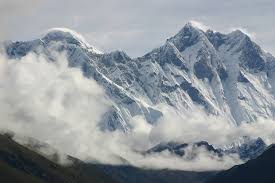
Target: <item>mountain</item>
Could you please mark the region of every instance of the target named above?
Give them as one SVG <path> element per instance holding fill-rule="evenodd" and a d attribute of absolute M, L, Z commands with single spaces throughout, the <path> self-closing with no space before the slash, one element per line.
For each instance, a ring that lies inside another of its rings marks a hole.
<path fill-rule="evenodd" d="M 83 38 L 73 31 L 61 29 L 53 29 L 41 38 L 32 41 L 18 42 L 5 42 L 5 51 L 10 58 L 20 58 L 31 52 L 45 54 L 49 59 L 54 60 L 53 50 L 59 52 L 66 51 L 70 67 L 80 67 L 86 77 L 95 79 L 97 83 L 104 87 L 112 105 L 111 109 L 105 114 L 101 124 L 101 128 L 111 130 L 119 129 L 128 132 L 132 129 L 131 120 L 134 116 L 140 115 L 145 118 L 148 123 L 155 124 L 163 114 L 157 106 L 161 104 L 167 104 L 180 113 L 191 110 L 198 106 L 202 107 L 206 113 L 222 116 L 233 124 L 238 125 L 244 122 L 252 122 L 260 118 L 274 118 L 275 71 L 275 58 L 264 51 L 245 34 L 238 30 L 227 34 L 216 32 L 209 30 L 205 32 L 188 22 L 176 35 L 166 40 L 165 44 L 138 58 L 131 58 L 122 51 L 116 51 L 109 53 L 101 53 L 94 47 L 85 42 Z"/>
<path fill-rule="evenodd" d="M 208 152 L 217 156 L 218 157 L 222 157 L 226 155 L 231 155 L 236 154 L 244 161 L 258 157 L 260 155 L 266 150 L 267 146 L 264 141 L 260 138 L 254 139 L 252 139 L 248 137 L 244 137 L 240 142 L 232 144 L 232 146 L 225 148 L 217 148 L 205 141 L 196 142 L 192 143 L 179 143 L 175 142 L 161 143 L 153 147 L 145 152 L 145 154 L 152 154 L 159 153 L 164 151 L 168 151 L 173 154 L 181 157 L 184 156 L 191 159 L 197 157 L 196 153 L 198 149 L 199 148 L 203 148 L 208 151 Z"/>
<path fill-rule="evenodd" d="M 236 166 L 228 170 L 223 171 L 212 177 L 208 180 L 207 179 L 206 183 L 233 183 L 231 182 L 238 183 L 242 183 L 246 182 L 253 183 L 257 183 L 261 182 L 266 183 L 270 183 L 275 182 L 274 168 L 275 164 L 275 145 L 271 145 L 262 155 L 255 159 L 253 159 L 244 164 Z"/>
<path fill-rule="evenodd" d="M 224 153 L 227 154 L 237 153 L 242 160 L 246 161 L 248 160 L 257 158 L 260 155 L 267 149 L 267 146 L 265 142 L 260 138 L 253 139 L 248 137 L 244 137 L 240 142 L 236 144 L 236 143 L 232 145 L 232 146 L 228 148 L 223 150 Z"/>
<path fill-rule="evenodd" d="M 178 143 L 174 142 L 162 143 L 155 146 L 145 152 L 147 154 L 162 153 L 160 152 L 168 151 L 173 154 L 181 157 L 187 155 L 188 157 L 188 154 L 186 154 L 191 152 L 192 157 L 191 155 L 190 158 L 195 158 L 196 156 L 196 150 L 199 148 L 203 148 L 212 153 L 218 156 L 223 156 L 223 150 L 218 148 L 216 148 L 208 143 L 209 142 L 202 141 L 201 142 L 191 143 L 193 144 L 183 143 Z M 190 152 L 187 152 L 188 151 Z"/>
<path fill-rule="evenodd" d="M 102 171 L 93 166 L 89 166 L 82 162 L 75 159 L 75 163 L 67 166 L 60 165 L 55 162 L 53 162 L 30 149 L 20 145 L 12 140 L 11 136 L 7 135 L 0 135 L 0 182 L 25 183 L 71 183 L 75 182 L 84 183 L 92 182 L 97 183 L 101 183 L 105 182 L 112 183 L 119 183 L 116 181 Z"/>
<path fill-rule="evenodd" d="M 177 170 L 170 170 L 166 169 L 162 170 L 153 170 L 137 168 L 127 165 L 119 166 L 96 164 L 85 162 L 85 163 L 73 157 L 68 157 L 70 161 L 69 163 L 62 165 L 56 163 L 60 155 L 55 154 L 55 158 L 46 158 L 38 153 L 36 152 L 36 148 L 32 146 L 27 148 L 13 141 L 12 136 L 8 134 L 0 135 L 0 182 L 25 183 L 71 183 L 75 182 L 82 183 L 120 183 L 134 183 L 138 182 L 149 183 L 167 183 L 172 182 L 176 183 L 178 182 L 185 183 L 183 182 L 194 183 L 201 183 L 214 174 L 216 172 L 196 172 Z"/>

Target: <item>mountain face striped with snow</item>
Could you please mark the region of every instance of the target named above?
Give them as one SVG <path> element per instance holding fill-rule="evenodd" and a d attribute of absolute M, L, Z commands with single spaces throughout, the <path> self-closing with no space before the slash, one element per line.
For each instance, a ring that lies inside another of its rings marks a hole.
<path fill-rule="evenodd" d="M 209 30 L 205 32 L 188 23 L 174 36 L 166 40 L 165 44 L 141 57 L 131 58 L 121 51 L 116 51 L 109 53 L 101 53 L 92 46 L 86 43 L 83 38 L 72 31 L 61 29 L 53 29 L 40 39 L 24 42 L 11 42 L 5 44 L 5 49 L 8 56 L 12 58 L 19 58 L 25 56 L 28 52 L 42 53 L 53 60 L 52 50 L 59 52 L 66 51 L 70 67 L 81 67 L 85 76 L 96 80 L 105 90 L 112 103 L 112 107 L 102 119 L 102 128 L 111 130 L 120 129 L 128 132 L 131 128 L 131 119 L 135 116 L 140 115 L 144 117 L 148 123 L 154 124 L 163 114 L 156 106 L 164 103 L 171 106 L 179 112 L 191 110 L 197 106 L 201 106 L 207 113 L 222 116 L 234 124 L 238 125 L 243 122 L 254 122 L 258 117 L 273 118 L 275 113 L 274 107 L 275 87 L 275 58 L 264 51 L 245 34 L 240 31 L 224 34 Z"/>

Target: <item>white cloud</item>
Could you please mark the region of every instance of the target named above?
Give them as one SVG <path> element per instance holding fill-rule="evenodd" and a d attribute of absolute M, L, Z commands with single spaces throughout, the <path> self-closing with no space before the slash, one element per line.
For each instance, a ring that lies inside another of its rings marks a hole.
<path fill-rule="evenodd" d="M 97 125 L 100 120 L 102 115 L 107 111 L 109 104 L 102 88 L 94 81 L 83 77 L 81 71 L 76 68 L 68 68 L 65 55 L 59 55 L 55 63 L 49 61 L 42 56 L 38 56 L 34 54 L 30 54 L 19 60 L 9 60 L 1 55 L 0 60 L 0 69 L 1 73 L 0 84 L 0 114 L 1 118 L 0 127 L 3 129 L 9 129 L 23 135 L 33 137 L 50 144 L 67 152 L 79 155 L 86 149 L 85 144 L 97 129 Z"/>
<path fill-rule="evenodd" d="M 206 141 L 216 146 L 220 147 L 231 144 L 239 140 L 245 136 L 250 136 L 255 138 L 260 137 L 264 139 L 267 144 L 275 143 L 275 120 L 269 119 L 259 118 L 256 122 L 250 123 L 243 123 L 239 126 L 235 126 L 230 123 L 227 119 L 220 116 L 216 116 L 207 114 L 200 108 L 194 109 L 192 111 L 177 113 L 172 108 L 165 106 L 160 106 L 160 110 L 164 113 L 164 115 L 156 126 L 151 129 L 150 135 L 150 139 L 154 142 L 169 141 L 184 142 L 188 143 L 191 142 Z"/>
<path fill-rule="evenodd" d="M 211 28 L 210 27 L 206 25 L 201 22 L 195 20 L 191 20 L 190 23 L 195 27 L 196 27 L 201 30 L 205 32 L 210 29 L 211 30 L 213 29 Z"/>

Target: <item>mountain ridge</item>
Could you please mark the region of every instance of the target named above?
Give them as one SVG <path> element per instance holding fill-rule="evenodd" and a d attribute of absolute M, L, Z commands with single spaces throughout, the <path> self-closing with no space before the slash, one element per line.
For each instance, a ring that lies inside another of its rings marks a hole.
<path fill-rule="evenodd" d="M 275 177 L 273 171 L 274 163 L 275 159 L 274 157 L 275 151 L 275 147 L 273 143 L 262 155 L 261 155 L 257 158 L 251 160 L 244 164 L 235 166 L 228 170 L 223 171 L 218 173 L 212 177 L 211 177 L 204 183 L 221 183 L 219 182 L 228 183 L 232 183 L 230 182 L 238 183 L 245 182 L 254 183 L 263 182 L 270 183 L 275 181 Z"/>

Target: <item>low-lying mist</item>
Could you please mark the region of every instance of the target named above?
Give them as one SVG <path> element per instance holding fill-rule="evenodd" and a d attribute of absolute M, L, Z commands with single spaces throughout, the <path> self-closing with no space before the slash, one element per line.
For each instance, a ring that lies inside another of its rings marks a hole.
<path fill-rule="evenodd" d="M 141 116 L 136 116 L 130 122 L 133 127 L 131 133 L 101 131 L 99 126 L 100 120 L 111 105 L 110 101 L 103 88 L 92 79 L 85 78 L 79 68 L 70 68 L 65 54 L 56 54 L 56 62 L 50 61 L 44 56 L 31 53 L 19 59 L 8 59 L 4 54 L 0 55 L 0 129 L 12 131 L 19 136 L 31 137 L 48 144 L 59 151 L 87 161 L 95 161 L 108 164 L 119 164 L 127 162 L 134 166 L 150 168 L 164 168 L 201 171 L 210 170 L 224 169 L 243 162 L 236 156 L 230 156 L 218 157 L 202 148 L 198 148 L 197 157 L 191 160 L 187 158 L 175 156 L 167 151 L 160 153 L 145 155 L 139 152 L 144 151 L 159 143 L 172 141 L 186 143 L 204 140 L 218 147 L 231 144 L 244 136 L 261 137 L 269 144 L 275 141 L 275 124 L 274 120 L 260 119 L 254 123 L 249 124 L 245 123 L 237 127 L 231 125 L 224 117 L 212 116 L 204 113 L 199 107 L 187 113 L 180 113 L 163 104 L 156 107 L 163 112 L 163 116 L 156 125 L 149 125 Z"/>

